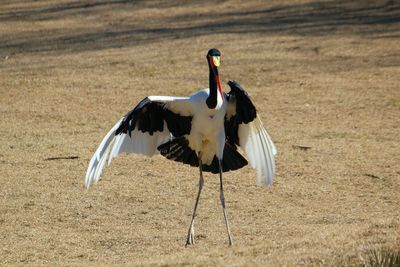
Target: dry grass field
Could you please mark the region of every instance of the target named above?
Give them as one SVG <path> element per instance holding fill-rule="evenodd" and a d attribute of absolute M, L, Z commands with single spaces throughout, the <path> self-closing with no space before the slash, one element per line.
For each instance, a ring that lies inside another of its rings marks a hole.
<path fill-rule="evenodd" d="M 251 0 L 204 1 L 52 0 L 30 1 L 4 0 L 0 5 L 0 265 L 64 265 L 259 266 L 359 266 L 369 250 L 383 248 L 400 249 L 400 3 L 396 0 L 381 1 Z M 221 78 L 228 92 L 227 79 L 236 79 L 249 93 L 278 149 L 276 182 L 269 188 L 256 187 L 255 171 L 249 167 L 225 174 L 225 193 L 235 246 L 229 248 L 219 200 L 218 176 L 207 174 L 196 223 L 196 245 L 185 248 L 185 239 L 197 189 L 198 170 L 157 156 L 150 158 L 137 155 L 125 155 L 118 158 L 104 171 L 102 181 L 87 191 L 83 184 L 88 162 L 101 140 L 115 122 L 147 95 L 186 95 L 208 86 L 208 69 L 204 54 L 214 46 L 222 52 Z"/>

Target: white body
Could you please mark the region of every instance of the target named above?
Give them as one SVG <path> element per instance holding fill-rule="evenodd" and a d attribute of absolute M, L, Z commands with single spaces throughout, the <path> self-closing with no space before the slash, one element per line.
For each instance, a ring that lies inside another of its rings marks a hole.
<path fill-rule="evenodd" d="M 175 113 L 185 116 L 192 116 L 192 122 L 190 134 L 185 136 L 189 141 L 189 145 L 197 154 L 201 151 L 203 164 L 210 164 L 216 154 L 218 159 L 222 159 L 225 142 L 224 120 L 228 110 L 232 110 L 231 104 L 218 93 L 218 99 L 216 109 L 209 109 L 206 104 L 206 100 L 209 95 L 209 89 L 203 89 L 193 94 L 189 97 L 149 96 L 148 98 L 152 101 L 164 103 L 166 108 Z M 121 123 L 122 119 L 108 132 L 93 156 L 89 164 L 86 176 L 86 185 L 88 188 L 93 181 L 97 182 L 100 178 L 102 170 L 107 161 L 109 165 L 112 159 L 124 152 L 129 153 L 138 153 L 150 156 L 159 153 L 157 147 L 169 140 L 172 136 L 164 123 L 164 132 L 156 132 L 152 135 L 136 130 L 132 131 L 132 136 L 122 133 L 116 136 L 115 133 Z M 241 147 L 245 152 L 252 167 L 257 170 L 257 181 L 260 185 L 262 178 L 265 185 L 271 185 L 275 170 L 275 165 L 274 156 L 276 153 L 276 149 L 269 136 L 258 117 L 255 120 L 247 124 L 240 125 L 238 134 Z"/>
<path fill-rule="evenodd" d="M 206 100 L 209 94 L 209 89 L 204 89 L 192 95 L 188 100 L 192 103 L 193 111 L 192 128 L 190 133 L 191 134 L 185 137 L 189 140 L 189 145 L 198 155 L 201 150 L 202 154 L 202 161 L 205 165 L 211 163 L 216 154 L 218 159 L 222 157 L 225 142 L 224 119 L 227 108 L 227 102 L 225 98 L 224 101 L 218 92 L 218 101 L 215 109 L 209 109 L 206 104 Z"/>

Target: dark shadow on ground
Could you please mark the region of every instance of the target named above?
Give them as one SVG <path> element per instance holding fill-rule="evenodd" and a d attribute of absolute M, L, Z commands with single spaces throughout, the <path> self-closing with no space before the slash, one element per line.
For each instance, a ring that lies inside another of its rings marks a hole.
<path fill-rule="evenodd" d="M 105 26 L 96 28 L 89 25 L 83 25 L 78 29 L 72 29 L 64 28 L 47 32 L 39 31 L 29 32 L 17 35 L 1 35 L 0 51 L 1 55 L 14 53 L 29 52 L 72 52 L 131 46 L 160 40 L 186 38 L 196 36 L 225 33 L 282 35 L 321 36 L 335 34 L 356 34 L 371 38 L 399 38 L 400 26 L 400 1 L 369 1 L 365 0 L 351 1 L 317 1 L 305 4 L 290 4 L 270 6 L 263 9 L 239 11 L 234 9 L 224 9 L 218 8 L 219 3 L 215 0 L 215 12 L 199 13 L 189 11 L 183 15 L 171 15 L 170 10 L 182 3 L 178 1 L 143 1 L 109 0 L 95 2 L 83 1 L 34 9 L 24 9 L 6 12 L 0 12 L 0 22 L 26 21 L 30 22 L 52 20 L 67 18 L 73 19 L 79 16 L 85 16 L 109 9 L 116 13 L 120 11 L 136 11 L 141 8 L 165 10 L 165 15 L 155 17 L 148 23 L 113 23 L 118 17 L 105 18 Z M 193 5 L 198 5 L 198 2 L 189 2 Z"/>

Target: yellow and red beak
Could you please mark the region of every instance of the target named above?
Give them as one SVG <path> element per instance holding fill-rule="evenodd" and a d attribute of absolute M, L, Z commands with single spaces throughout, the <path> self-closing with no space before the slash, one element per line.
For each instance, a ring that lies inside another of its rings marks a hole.
<path fill-rule="evenodd" d="M 220 56 L 212 56 L 212 62 L 215 67 L 219 67 L 220 65 Z"/>

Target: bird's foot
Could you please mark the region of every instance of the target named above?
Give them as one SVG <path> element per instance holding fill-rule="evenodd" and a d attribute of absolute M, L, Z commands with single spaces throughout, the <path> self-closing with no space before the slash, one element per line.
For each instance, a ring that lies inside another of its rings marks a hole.
<path fill-rule="evenodd" d="M 233 242 L 230 235 L 229 236 L 228 238 L 229 246 L 232 246 L 233 244 Z"/>
<path fill-rule="evenodd" d="M 187 247 L 189 245 L 194 245 L 195 241 L 194 243 L 194 236 L 191 234 L 190 234 L 187 239 L 185 247 L 186 246 Z"/>
<path fill-rule="evenodd" d="M 190 233 L 189 233 L 187 238 L 186 245 L 184 246 L 193 245 L 194 245 L 195 241 L 194 240 L 194 227 L 192 227 Z"/>

